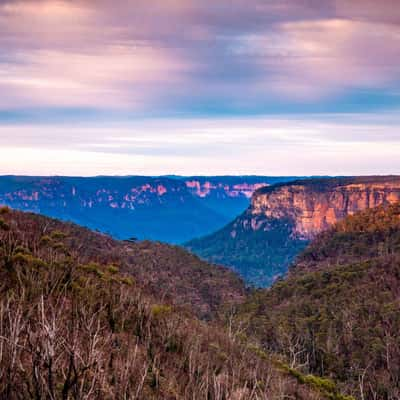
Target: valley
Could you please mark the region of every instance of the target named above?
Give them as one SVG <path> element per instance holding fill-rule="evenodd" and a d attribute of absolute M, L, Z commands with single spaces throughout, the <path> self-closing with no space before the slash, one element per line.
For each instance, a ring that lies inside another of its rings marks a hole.
<path fill-rule="evenodd" d="M 146 239 L 174 243 L 180 243 L 217 230 L 247 208 L 252 194 L 258 188 L 277 182 L 295 179 L 288 177 L 259 177 L 255 176 L 221 177 L 145 177 L 141 176 L 81 178 L 77 177 L 46 177 L 0 176 L 0 202 L 16 209 L 30 211 L 73 222 L 109 234 L 118 239 L 136 238 L 141 240 Z"/>
<path fill-rule="evenodd" d="M 276 279 L 285 275 L 289 266 L 297 256 L 317 234 L 349 215 L 384 204 L 391 204 L 400 200 L 400 176 L 378 176 L 376 177 L 353 177 L 303 180 L 286 183 L 282 183 L 259 189 L 253 194 L 249 208 L 225 227 L 211 235 L 188 242 L 186 247 L 203 258 L 215 263 L 229 266 L 241 274 L 246 281 L 257 286 L 267 286 L 272 284 Z"/>

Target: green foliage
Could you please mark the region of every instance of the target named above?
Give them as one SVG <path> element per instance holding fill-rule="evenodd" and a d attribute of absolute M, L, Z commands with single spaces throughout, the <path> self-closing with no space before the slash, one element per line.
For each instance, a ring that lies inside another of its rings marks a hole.
<path fill-rule="evenodd" d="M 19 252 L 14 255 L 12 259 L 15 264 L 25 265 L 26 266 L 36 268 L 47 268 L 48 264 L 46 262 L 39 258 L 33 256 L 29 254 L 26 254 Z"/>
<path fill-rule="evenodd" d="M 129 286 L 133 286 L 135 282 L 135 280 L 131 277 L 126 276 L 122 276 L 121 278 L 120 276 L 120 282 L 124 284 Z"/>
<path fill-rule="evenodd" d="M 97 263 L 93 262 L 83 265 L 80 265 L 80 269 L 81 269 L 86 272 L 93 274 L 100 278 L 103 278 L 105 274 L 102 267 Z"/>
<path fill-rule="evenodd" d="M 40 241 L 40 245 L 45 246 L 46 246 L 53 242 L 53 240 L 49 235 L 45 235 L 41 237 Z"/>
<path fill-rule="evenodd" d="M 168 305 L 153 305 L 151 309 L 151 315 L 155 318 L 159 318 L 164 317 L 168 315 L 172 312 L 172 307 Z"/>
<path fill-rule="evenodd" d="M 313 388 L 319 390 L 327 399 L 332 400 L 355 400 L 353 396 L 344 395 L 338 392 L 335 383 L 329 379 L 319 377 L 312 375 L 307 375 L 302 377 L 304 383 L 309 385 Z"/>
<path fill-rule="evenodd" d="M 19 254 L 17 253 L 24 254 L 31 254 L 30 250 L 26 248 L 23 246 L 20 245 L 18 246 L 14 249 L 14 254 Z"/>
<path fill-rule="evenodd" d="M 55 230 L 51 232 L 50 237 L 54 240 L 60 241 L 61 240 L 66 238 L 67 236 L 67 234 L 66 233 L 59 230 Z"/>
<path fill-rule="evenodd" d="M 304 374 L 298 370 L 290 367 L 282 361 L 278 360 L 274 360 L 275 365 L 279 368 L 287 373 L 291 376 L 295 378 L 300 384 L 309 386 L 313 389 L 318 391 L 322 394 L 325 399 L 334 400 L 355 400 L 353 396 L 343 395 L 340 391 L 335 383 L 331 379 L 327 378 L 320 377 L 310 374 Z"/>
<path fill-rule="evenodd" d="M 108 265 L 108 272 L 111 274 L 117 274 L 119 272 L 119 268 L 118 267 L 114 265 L 110 265 L 109 267 Z"/>
<path fill-rule="evenodd" d="M 244 277 L 247 282 L 258 287 L 269 286 L 279 276 L 283 276 L 295 258 L 307 245 L 306 241 L 293 238 L 291 234 L 293 222 L 280 219 L 271 219 L 266 221 L 245 213 L 223 229 L 206 237 L 194 240 L 186 244 L 187 248 L 207 260 L 214 263 L 231 266 Z M 261 225 L 257 230 L 251 228 L 250 220 L 254 220 Z"/>
<path fill-rule="evenodd" d="M 321 234 L 298 258 L 298 264 L 307 264 L 318 263 L 319 267 L 327 264 L 338 263 L 343 264 L 351 262 L 355 259 L 369 259 L 374 257 L 389 256 L 400 252 L 400 204 L 395 204 L 390 206 L 386 205 L 364 211 L 348 217 L 326 232 Z"/>

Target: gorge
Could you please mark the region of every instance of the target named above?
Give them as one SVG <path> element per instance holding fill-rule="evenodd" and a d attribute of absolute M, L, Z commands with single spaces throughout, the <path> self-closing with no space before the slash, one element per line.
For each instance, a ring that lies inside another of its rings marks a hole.
<path fill-rule="evenodd" d="M 202 176 L 193 177 L 171 176 L 152 177 L 148 176 L 118 176 L 70 177 L 52 176 L 48 177 L 22 176 L 0 176 L 0 203 L 16 209 L 38 213 L 76 223 L 109 234 L 118 239 L 136 238 L 140 240 L 148 239 L 172 243 L 180 243 L 213 232 L 226 224 L 248 207 L 252 193 L 258 188 L 278 182 L 293 180 L 295 177 L 231 176 L 210 177 Z"/>
<path fill-rule="evenodd" d="M 372 176 L 370 177 L 353 177 L 301 180 L 278 184 L 258 189 L 253 195 L 249 208 L 227 226 L 213 234 L 187 243 L 188 248 L 200 256 L 212 262 L 230 266 L 240 273 L 250 283 L 259 286 L 268 286 L 279 277 L 285 274 L 289 266 L 295 258 L 318 233 L 325 230 L 348 215 L 384 204 L 391 204 L 400 200 L 400 176 Z"/>

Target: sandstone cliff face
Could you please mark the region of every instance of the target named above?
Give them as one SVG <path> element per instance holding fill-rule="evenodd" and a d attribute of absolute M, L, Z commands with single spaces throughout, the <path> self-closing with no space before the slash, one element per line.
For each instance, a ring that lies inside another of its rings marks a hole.
<path fill-rule="evenodd" d="M 255 190 L 268 185 L 268 178 L 256 177 L 231 177 L 218 179 L 205 177 L 184 179 L 169 179 L 165 177 L 106 177 L 84 178 L 52 177 L 10 177 L 0 177 L 0 203 L 10 204 L 16 208 L 39 211 L 45 202 L 50 202 L 60 208 L 65 208 L 73 202 L 82 209 L 91 209 L 99 206 L 108 208 L 133 210 L 150 206 L 155 203 L 165 203 L 172 200 L 182 204 L 189 199 L 196 198 L 206 201 L 213 197 L 218 200 L 231 199 L 235 201 L 245 200 L 239 203 L 241 211 L 247 207 L 250 198 Z"/>
<path fill-rule="evenodd" d="M 385 204 L 391 204 L 400 201 L 400 177 L 379 177 L 377 178 L 358 178 L 353 182 L 348 178 L 342 180 L 338 179 L 332 184 L 319 186 L 314 183 L 309 185 L 305 182 L 285 185 L 279 185 L 273 188 L 261 190 L 254 194 L 249 211 L 252 226 L 256 229 L 259 224 L 260 218 L 264 217 L 276 219 L 281 219 L 285 218 L 293 222 L 292 236 L 309 241 L 317 234 L 347 216 L 359 211 Z"/>
<path fill-rule="evenodd" d="M 191 180 L 186 180 L 185 183 L 190 192 L 194 195 L 201 198 L 205 198 L 209 196 L 215 195 L 221 198 L 228 197 L 232 198 L 243 197 L 250 199 L 254 191 L 262 187 L 269 186 L 269 183 L 263 181 L 255 183 L 239 182 L 241 183 L 227 183 L 223 181 L 219 182 L 205 180 L 204 181 L 193 179 Z"/>
<path fill-rule="evenodd" d="M 365 209 L 400 201 L 400 177 L 362 177 L 319 179 L 311 179 L 277 184 L 257 190 L 253 195 L 250 207 L 224 228 L 210 235 L 187 243 L 188 248 L 200 256 L 215 263 L 222 264 L 233 268 L 240 273 L 247 282 L 259 286 L 269 286 L 279 277 L 283 276 L 295 259 L 305 248 L 315 235 L 329 227 L 346 216 Z"/>

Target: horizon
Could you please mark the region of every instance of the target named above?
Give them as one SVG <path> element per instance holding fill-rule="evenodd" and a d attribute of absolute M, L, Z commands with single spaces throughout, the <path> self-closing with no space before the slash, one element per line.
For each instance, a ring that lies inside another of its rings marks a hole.
<path fill-rule="evenodd" d="M 201 175 L 203 174 L 185 175 L 166 174 L 158 175 L 142 175 L 138 174 L 116 175 L 36 175 L 4 174 L 0 174 L 0 178 L 8 177 L 27 178 L 93 178 L 155 178 L 153 179 L 164 178 L 172 180 L 175 179 L 204 178 L 279 178 L 299 178 L 299 180 L 324 179 L 367 178 L 379 178 L 400 177 L 400 174 L 381 174 L 343 175 L 298 175 L 292 174 L 280 175 L 258 174 L 237 174 L 229 175 L 225 174 L 217 175 Z"/>
<path fill-rule="evenodd" d="M 85 176 L 108 175 L 234 175 L 302 176 L 373 175 L 400 174 L 400 51 L 400 9 L 393 0 L 355 2 L 351 0 L 284 2 L 253 0 L 251 5 L 240 0 L 218 2 L 188 0 L 99 2 L 56 0 L 0 0 L 0 91 L 5 94 L 0 100 L 0 174 Z"/>

